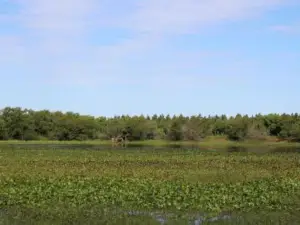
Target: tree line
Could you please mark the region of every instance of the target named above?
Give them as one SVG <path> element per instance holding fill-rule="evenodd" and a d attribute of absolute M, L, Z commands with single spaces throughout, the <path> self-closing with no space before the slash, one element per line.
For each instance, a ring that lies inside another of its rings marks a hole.
<path fill-rule="evenodd" d="M 48 110 L 35 111 L 30 109 L 24 109 L 20 107 L 6 107 L 0 111 L 0 140 L 87 140 L 108 140 L 119 135 L 126 135 L 130 141 L 141 140 L 161 140 L 180 141 L 184 140 L 195 141 L 199 141 L 208 136 L 225 136 L 228 140 L 241 141 L 249 139 L 258 140 L 266 140 L 271 136 L 276 137 L 280 140 L 284 140 L 300 142 L 300 115 L 296 113 L 294 114 L 273 114 L 263 115 L 259 114 L 252 116 L 238 114 L 235 116 L 228 117 L 224 115 L 217 116 L 206 116 L 196 115 L 188 117 L 181 115 L 175 115 L 129 116 L 125 115 L 112 117 L 96 117 L 70 112 L 65 113 L 58 111 L 52 112 Z"/>

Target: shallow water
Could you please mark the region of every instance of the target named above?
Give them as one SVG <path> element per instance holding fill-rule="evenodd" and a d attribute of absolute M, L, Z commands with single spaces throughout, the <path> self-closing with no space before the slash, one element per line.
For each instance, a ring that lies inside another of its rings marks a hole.
<path fill-rule="evenodd" d="M 152 145 L 134 144 L 130 144 L 130 143 L 125 146 L 120 146 L 114 147 L 108 144 L 60 144 L 38 144 L 24 143 L 26 144 L 20 143 L 16 143 L 12 144 L 1 144 L 0 149 L 10 149 L 37 150 L 35 149 L 42 150 L 64 150 L 62 149 L 71 150 L 125 150 L 123 149 L 130 150 L 149 150 L 153 151 L 160 150 L 168 151 L 179 150 L 191 150 L 207 152 L 217 151 L 231 153 L 300 153 L 300 147 L 275 147 L 271 148 L 257 147 L 240 147 L 234 146 L 225 148 L 215 149 L 199 147 L 198 145 L 194 145 L 190 144 L 191 145 L 171 144 L 162 146 Z"/>
<path fill-rule="evenodd" d="M 152 225 L 167 225 L 171 224 L 184 225 L 224 224 L 237 225 L 296 225 L 300 224 L 299 211 L 294 213 L 284 212 L 271 212 L 267 213 L 259 212 L 242 215 L 221 215 L 207 219 L 200 215 L 196 216 L 184 217 L 172 214 L 136 211 L 109 211 L 104 212 L 92 211 L 92 214 L 81 214 L 80 211 L 73 212 L 63 212 L 58 215 L 52 213 L 40 211 L 37 209 L 31 209 L 29 210 L 17 208 L 19 210 L 7 211 L 0 209 L 0 224 L 7 225 L 53 225 L 57 224 L 76 225 L 85 225 L 83 224 L 97 225 L 101 224 L 110 225 L 124 224 L 131 225 L 143 224 Z"/>
<path fill-rule="evenodd" d="M 125 214 L 129 216 L 147 216 L 151 217 L 159 223 L 163 225 L 167 223 L 170 220 L 174 218 L 176 218 L 177 215 L 169 213 L 170 214 L 163 214 L 158 212 L 154 212 L 136 211 L 129 211 L 127 212 L 122 212 Z M 230 215 L 221 215 L 205 219 L 203 214 L 199 214 L 199 215 L 190 216 L 189 218 L 187 217 L 186 219 L 189 223 L 191 225 L 200 225 L 205 222 L 214 222 L 224 220 L 228 220 L 231 218 Z"/>
<path fill-rule="evenodd" d="M 195 225 L 200 225 L 204 223 L 205 222 L 211 222 L 222 221 L 231 219 L 232 218 L 228 215 L 221 215 L 205 219 L 203 214 L 198 214 L 188 215 L 184 214 L 184 216 L 174 213 L 163 213 L 159 212 L 143 211 L 122 211 L 116 210 L 118 211 L 111 211 L 110 217 L 112 218 L 115 216 L 128 217 L 126 218 L 139 216 L 141 218 L 146 221 L 150 218 L 154 219 L 159 224 L 163 225 L 171 222 L 178 221 L 179 217 L 183 222 L 184 220 L 184 224 Z M 9 211 L 2 209 L 0 209 L 0 218 L 5 218 L 5 216 L 9 214 Z M 29 221 L 34 222 L 34 218 L 30 218 L 29 214 Z M 22 222 L 27 221 L 24 217 L 25 221 L 21 220 L 19 222 L 24 221 Z M 13 223 L 15 224 L 19 224 L 18 221 L 17 223 Z M 18 210 L 14 212 L 18 212 Z M 0 222 L 1 224 L 1 219 Z"/>
<path fill-rule="evenodd" d="M 122 212 L 122 215 L 133 216 L 151 217 L 152 218 L 160 224 L 163 225 L 165 224 L 172 219 L 174 219 L 175 214 L 162 214 L 154 212 L 150 212 L 134 211 L 130 211 L 126 212 Z M 193 225 L 201 225 L 204 221 L 208 222 L 212 222 L 220 220 L 230 219 L 230 216 L 224 215 L 226 216 L 221 216 L 213 217 L 209 219 L 205 220 L 203 217 L 199 216 L 195 218 L 187 218 L 186 221 L 188 221 L 188 224 Z M 6 216 L 7 212 L 6 210 L 0 209 L 0 217 L 3 218 Z"/>

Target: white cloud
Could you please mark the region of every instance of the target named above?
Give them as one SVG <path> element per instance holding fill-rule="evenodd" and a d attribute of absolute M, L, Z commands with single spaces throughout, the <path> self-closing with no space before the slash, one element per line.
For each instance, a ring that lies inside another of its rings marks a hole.
<path fill-rule="evenodd" d="M 136 11 L 129 16 L 127 20 L 125 19 L 124 25 L 139 32 L 143 32 L 165 34 L 180 34 L 188 32 L 194 32 L 205 26 L 215 23 L 244 18 L 250 16 L 256 15 L 261 12 L 268 10 L 283 3 L 289 2 L 285 0 L 146 0 L 138 2 Z"/>
<path fill-rule="evenodd" d="M 300 24 L 295 24 L 291 25 L 275 25 L 270 27 L 270 28 L 272 31 L 284 33 L 291 34 L 299 33 L 300 31 Z"/>
<path fill-rule="evenodd" d="M 27 28 L 39 30 L 44 32 L 48 35 L 55 34 L 51 32 L 60 32 L 58 34 L 72 34 L 84 31 L 91 21 L 88 18 L 91 13 L 96 9 L 97 4 L 97 0 L 65 0 L 61 1 L 53 0 L 55 1 L 41 0 L 19 0 L 19 2 L 21 9 L 19 16 L 20 18 L 20 22 Z"/>
<path fill-rule="evenodd" d="M 116 1 L 110 0 L 51 0 L 13 0 L 19 7 L 18 13 L 10 20 L 21 25 L 25 32 L 14 38 L 6 38 L 0 41 L 1 52 L 0 59 L 7 55 L 23 57 L 30 63 L 39 65 L 41 71 L 45 70 L 49 75 L 44 80 L 49 81 L 83 83 L 100 83 L 120 81 L 127 81 L 131 78 L 142 79 L 130 74 L 134 69 L 128 67 L 128 60 L 132 57 L 145 56 L 147 52 L 164 38 L 170 35 L 179 35 L 198 31 L 213 24 L 255 16 L 265 11 L 289 2 L 285 0 L 141 0 Z M 94 46 L 87 41 L 92 31 L 99 30 L 104 27 L 124 28 L 133 33 L 134 37 L 109 46 Z M 179 57 L 173 59 L 173 69 L 169 68 L 171 64 L 156 69 L 161 69 L 161 74 L 165 73 L 176 72 L 176 68 L 185 63 L 192 60 L 193 53 L 183 60 Z M 149 73 L 149 66 L 156 66 L 149 63 L 144 69 L 144 74 Z M 4 22 L 9 21 L 6 15 L 5 20 Z"/>

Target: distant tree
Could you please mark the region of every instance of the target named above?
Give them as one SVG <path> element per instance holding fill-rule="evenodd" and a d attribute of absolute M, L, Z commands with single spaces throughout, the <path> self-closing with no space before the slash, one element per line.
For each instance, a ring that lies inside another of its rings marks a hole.
<path fill-rule="evenodd" d="M 63 113 L 59 111 L 51 112 L 47 110 L 35 111 L 18 107 L 6 107 L 0 111 L 0 140 L 6 139 L 25 140 L 38 140 L 42 139 L 59 140 L 82 140 L 97 139 L 106 140 L 119 135 L 125 135 L 131 140 L 149 140 L 154 139 L 175 140 L 199 140 L 211 135 L 225 135 L 229 140 L 242 141 L 247 139 L 258 140 L 263 140 L 270 136 L 283 140 L 300 142 L 300 115 L 296 113 L 292 114 L 272 114 L 264 115 L 258 114 L 253 116 L 237 114 L 236 116 L 227 117 L 226 115 L 204 116 L 200 114 L 188 117 L 181 114 L 172 116 L 163 114 L 150 116 L 130 116 L 126 115 L 110 117 L 94 117 L 71 112 Z"/>
<path fill-rule="evenodd" d="M 246 121 L 240 116 L 239 115 L 235 118 L 237 119 L 230 120 L 228 124 L 226 134 L 227 132 L 227 137 L 229 140 L 238 141 L 242 141 L 246 139 L 248 132 L 248 125 Z"/>
<path fill-rule="evenodd" d="M 183 134 L 182 125 L 178 120 L 174 120 L 173 122 L 172 120 L 167 136 L 168 140 L 175 141 L 179 141 L 183 139 Z"/>
<path fill-rule="evenodd" d="M 5 122 L 0 116 L 0 140 L 7 140 L 8 138 L 8 134 L 7 129 L 5 123 Z"/>

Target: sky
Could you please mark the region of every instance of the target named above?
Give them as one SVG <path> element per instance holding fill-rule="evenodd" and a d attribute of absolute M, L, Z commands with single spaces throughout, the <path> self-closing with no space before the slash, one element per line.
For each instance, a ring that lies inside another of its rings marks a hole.
<path fill-rule="evenodd" d="M 300 92 L 300 0 L 58 0 L 0 0 L 0 90 L 1 95 L 0 108 L 9 107 L 30 108 L 36 110 L 69 111 L 96 116 L 172 114 L 197 115 L 219 115 L 283 113 L 300 112 L 299 96 Z"/>

